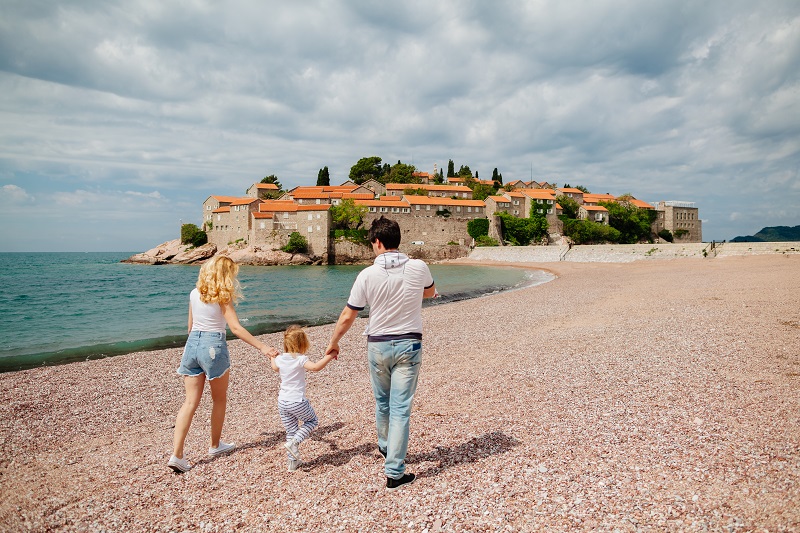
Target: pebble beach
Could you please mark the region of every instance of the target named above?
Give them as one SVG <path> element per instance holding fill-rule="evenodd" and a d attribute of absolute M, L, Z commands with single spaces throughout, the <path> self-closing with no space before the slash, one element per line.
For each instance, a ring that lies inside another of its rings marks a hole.
<path fill-rule="evenodd" d="M 542 285 L 424 309 L 423 364 L 411 422 L 408 469 L 419 476 L 413 485 L 388 493 L 374 434 L 374 406 L 365 361 L 364 320 L 359 319 L 342 341 L 340 357 L 320 373 L 309 375 L 308 395 L 321 424 L 300 449 L 305 464 L 297 472 L 287 472 L 283 430 L 277 412 L 278 379 L 257 351 L 239 340 L 229 341 L 233 367 L 223 439 L 238 446 L 231 454 L 207 456 L 211 400 L 206 393 L 186 441 L 186 456 L 195 466 L 180 476 L 168 469 L 175 416 L 183 400 L 183 385 L 175 372 L 182 349 L 135 353 L 106 359 L 0 374 L 0 531 L 668 531 L 800 531 L 800 255 L 775 254 L 707 259 L 688 258 L 612 263 L 517 263 L 512 266 L 550 270 L 557 278 Z M 312 360 L 321 356 L 334 327 L 330 325 L 309 328 Z M 260 337 L 280 349 L 280 333 Z"/>

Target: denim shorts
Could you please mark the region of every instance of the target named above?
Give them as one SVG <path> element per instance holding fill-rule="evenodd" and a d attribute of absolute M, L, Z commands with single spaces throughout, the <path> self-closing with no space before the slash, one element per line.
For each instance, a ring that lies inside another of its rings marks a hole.
<path fill-rule="evenodd" d="M 204 373 L 210 381 L 222 376 L 230 369 L 230 358 L 226 341 L 226 334 L 221 332 L 191 331 L 187 340 L 179 368 L 177 370 L 178 374 L 186 376 L 197 376 Z"/>

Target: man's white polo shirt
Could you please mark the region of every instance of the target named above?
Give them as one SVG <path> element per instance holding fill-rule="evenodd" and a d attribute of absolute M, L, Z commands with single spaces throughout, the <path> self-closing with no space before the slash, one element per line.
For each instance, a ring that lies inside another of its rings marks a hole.
<path fill-rule="evenodd" d="M 425 261 L 409 258 L 405 254 L 395 251 L 390 251 L 377 256 L 373 264 L 360 272 L 352 288 L 347 304 L 349 308 L 359 311 L 369 306 L 369 323 L 364 335 L 381 337 L 411 334 L 422 334 L 421 308 L 424 290 L 435 283 Z"/>

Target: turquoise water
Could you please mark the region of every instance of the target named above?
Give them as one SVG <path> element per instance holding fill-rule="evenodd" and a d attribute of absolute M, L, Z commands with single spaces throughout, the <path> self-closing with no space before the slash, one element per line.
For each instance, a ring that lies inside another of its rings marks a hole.
<path fill-rule="evenodd" d="M 9 371 L 36 366 L 69 362 L 182 345 L 186 338 L 189 291 L 194 287 L 199 267 L 180 265 L 149 266 L 119 263 L 133 253 L 0 253 L 0 314 L 5 341 L 0 347 L 0 371 Z M 343 308 L 355 277 L 364 266 L 310 266 L 254 267 L 242 266 L 239 276 L 245 298 L 236 307 L 242 324 L 255 335 L 279 331 L 292 323 L 315 325 L 334 322 Z M 545 272 L 496 267 L 443 265 L 430 265 L 441 299 L 426 301 L 426 305 L 437 305 L 518 287 L 543 283 L 552 278 Z"/>

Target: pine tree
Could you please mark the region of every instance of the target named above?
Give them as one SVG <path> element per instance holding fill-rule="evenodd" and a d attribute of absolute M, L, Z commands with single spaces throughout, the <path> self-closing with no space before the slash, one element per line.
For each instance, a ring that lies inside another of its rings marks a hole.
<path fill-rule="evenodd" d="M 330 186 L 330 180 L 329 171 L 327 166 L 323 167 L 325 168 L 319 170 L 317 181 L 317 186 Z"/>

